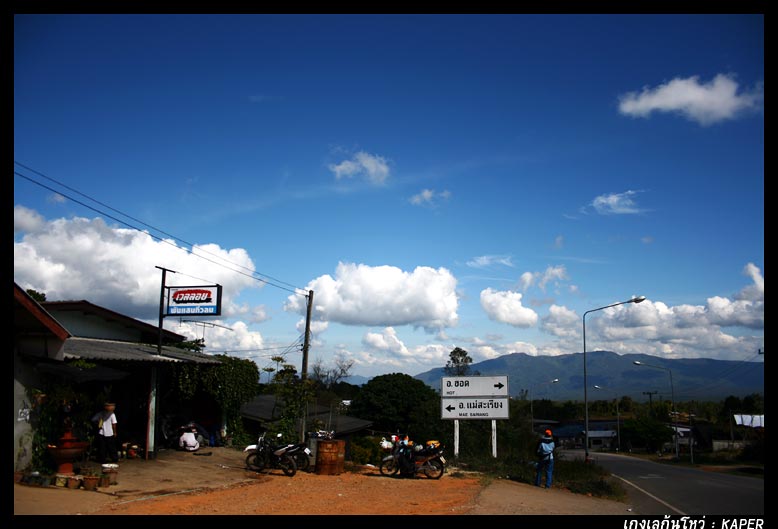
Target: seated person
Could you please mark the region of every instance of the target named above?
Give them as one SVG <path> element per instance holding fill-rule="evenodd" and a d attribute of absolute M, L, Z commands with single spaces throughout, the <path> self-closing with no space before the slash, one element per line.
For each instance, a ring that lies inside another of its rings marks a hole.
<path fill-rule="evenodd" d="M 179 447 L 184 450 L 193 452 L 199 449 L 200 445 L 196 435 L 196 429 L 184 430 L 179 439 Z"/>

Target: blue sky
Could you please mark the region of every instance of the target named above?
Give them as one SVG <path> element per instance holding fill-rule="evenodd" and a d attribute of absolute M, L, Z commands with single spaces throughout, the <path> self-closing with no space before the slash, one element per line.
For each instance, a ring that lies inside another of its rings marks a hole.
<path fill-rule="evenodd" d="M 353 361 L 352 374 L 367 376 L 398 372 L 414 375 L 445 364 L 453 347 L 463 347 L 476 362 L 515 352 L 549 356 L 582 351 L 582 313 L 643 294 L 648 299 L 587 315 L 587 348 L 679 358 L 753 359 L 764 343 L 764 15 L 363 15 L 16 15 L 14 25 L 14 281 L 46 293 L 49 300 L 84 299 L 156 324 L 161 276 L 158 266 L 170 269 L 167 286 L 221 284 L 224 288 L 224 314 L 209 327 L 166 317 L 165 328 L 206 340 L 207 350 L 254 359 L 262 369 L 278 354 L 300 369 L 306 291 L 314 291 L 310 364 Z"/>

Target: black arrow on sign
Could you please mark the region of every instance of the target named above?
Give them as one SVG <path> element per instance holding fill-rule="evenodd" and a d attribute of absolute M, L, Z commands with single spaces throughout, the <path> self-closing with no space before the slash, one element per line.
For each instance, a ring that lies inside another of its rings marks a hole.
<path fill-rule="evenodd" d="M 499 384 L 495 384 L 494 387 L 495 387 L 499 389 L 500 389 L 505 386 L 501 383 L 497 383 Z"/>
<path fill-rule="evenodd" d="M 445 408 L 445 409 L 450 412 L 455 410 L 456 408 L 454 406 L 450 405 Z"/>

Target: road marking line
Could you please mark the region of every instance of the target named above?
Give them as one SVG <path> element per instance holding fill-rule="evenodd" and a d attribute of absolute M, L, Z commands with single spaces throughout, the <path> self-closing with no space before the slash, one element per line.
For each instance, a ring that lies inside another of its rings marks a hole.
<path fill-rule="evenodd" d="M 610 474 L 613 476 L 621 480 L 635 488 L 660 503 L 671 509 L 677 513 L 681 515 L 687 515 L 683 512 L 664 501 L 650 493 L 646 491 L 630 481 L 619 476 L 615 474 Z"/>

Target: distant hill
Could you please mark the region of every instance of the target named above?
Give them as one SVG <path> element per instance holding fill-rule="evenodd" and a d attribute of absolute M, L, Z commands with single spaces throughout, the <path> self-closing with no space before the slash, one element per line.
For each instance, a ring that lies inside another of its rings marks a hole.
<path fill-rule="evenodd" d="M 633 365 L 635 361 L 671 369 L 676 401 L 701 400 L 720 401 L 731 395 L 739 397 L 755 393 L 764 393 L 764 363 L 707 359 L 667 359 L 641 354 L 619 354 L 607 351 L 587 352 L 588 400 L 593 401 L 627 395 L 637 401 L 647 401 L 649 397 L 642 392 L 657 392 L 652 398 L 671 399 L 670 375 L 666 369 Z M 583 353 L 577 353 L 554 356 L 532 356 L 525 353 L 515 353 L 471 364 L 471 375 L 508 375 L 509 396 L 516 397 L 533 384 L 533 399 L 541 399 L 583 401 Z M 439 391 L 441 378 L 447 376 L 443 368 L 437 368 L 414 376 Z M 543 384 L 555 378 L 559 379 L 559 383 Z M 594 385 L 602 386 L 608 391 L 593 389 Z"/>
<path fill-rule="evenodd" d="M 360 386 L 365 384 L 372 378 L 359 375 L 352 375 L 343 379 L 342 382 L 345 382 L 349 384 Z"/>

